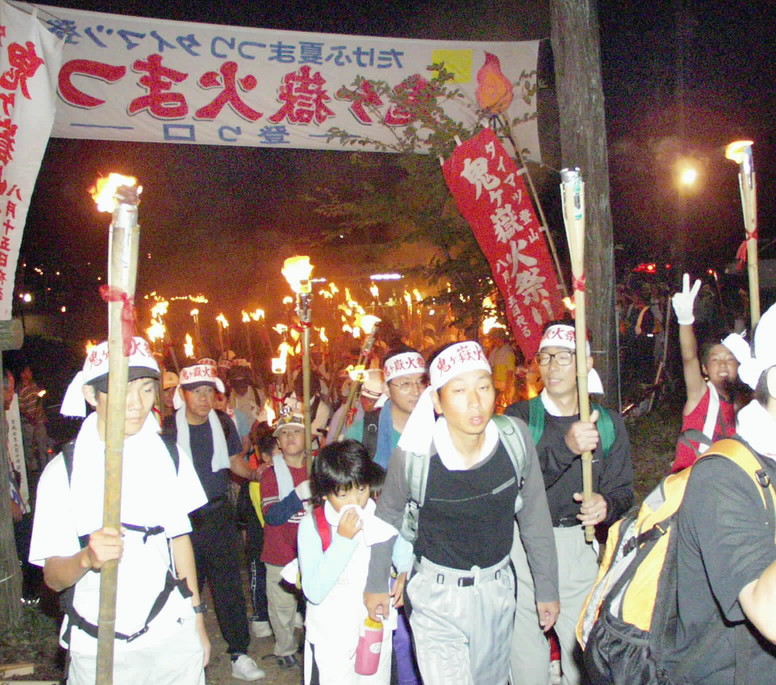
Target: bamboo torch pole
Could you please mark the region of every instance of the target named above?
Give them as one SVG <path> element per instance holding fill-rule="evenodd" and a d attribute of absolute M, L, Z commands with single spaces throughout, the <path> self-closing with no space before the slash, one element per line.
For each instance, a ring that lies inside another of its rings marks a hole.
<path fill-rule="evenodd" d="M 752 141 L 737 141 L 727 146 L 726 151 L 726 157 L 739 164 L 739 183 L 745 231 L 746 256 L 749 288 L 751 331 L 755 328 L 760 318 L 760 303 L 758 257 L 757 203 L 756 196 L 756 183 L 752 152 Z"/>
<path fill-rule="evenodd" d="M 310 387 L 311 387 L 310 346 L 310 330 L 312 323 L 312 285 L 310 279 L 313 268 L 307 256 L 295 256 L 285 260 L 282 273 L 296 295 L 296 313 L 302 328 L 302 349 L 303 353 L 302 362 L 303 384 L 303 411 L 305 434 L 305 456 L 308 475 L 311 471 L 313 455 L 312 450 L 312 428 Z"/>
<path fill-rule="evenodd" d="M 579 169 L 562 169 L 561 174 L 561 195 L 564 221 L 568 242 L 572 272 L 575 307 L 575 319 L 576 363 L 578 398 L 580 421 L 587 423 L 590 419 L 590 406 L 587 379 L 588 373 L 587 364 L 584 253 L 585 227 L 584 194 L 584 184 Z M 592 451 L 582 452 L 583 497 L 585 502 L 592 498 Z M 595 536 L 594 526 L 585 526 L 585 540 L 591 543 Z"/>
<path fill-rule="evenodd" d="M 104 505 L 103 526 L 120 530 L 121 487 L 128 366 L 134 328 L 134 299 L 137 271 L 139 228 L 137 221 L 140 189 L 134 179 L 119 177 L 113 193 L 113 215 L 110 232 L 108 287 L 100 292 L 108 302 L 109 320 L 109 378 L 107 402 Z M 96 685 L 110 685 L 113 680 L 113 667 L 118 566 L 118 561 L 105 562 L 101 570 L 96 671 Z"/>
<path fill-rule="evenodd" d="M 366 336 L 364 343 L 360 352 L 358 361 L 354 370 L 358 373 L 355 379 L 351 374 L 351 384 L 346 402 L 341 416 L 333 434 L 327 438 L 327 442 L 337 442 L 344 428 L 347 416 L 364 381 L 366 370 L 366 364 L 376 339 L 380 319 L 376 316 L 368 315 L 361 318 L 360 326 Z"/>

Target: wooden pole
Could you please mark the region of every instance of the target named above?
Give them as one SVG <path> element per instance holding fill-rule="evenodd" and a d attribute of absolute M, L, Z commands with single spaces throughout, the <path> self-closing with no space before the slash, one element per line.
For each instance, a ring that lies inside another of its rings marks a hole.
<path fill-rule="evenodd" d="M 327 438 L 327 442 L 336 442 L 343 431 L 348 414 L 352 406 L 356 396 L 363 382 L 363 374 L 366 368 L 366 362 L 375 342 L 379 324 L 375 324 L 374 328 L 367 336 L 360 352 L 358 361 L 355 368 L 363 373 L 358 378 L 352 381 L 349 392 L 342 415 L 341 415 L 333 435 Z"/>
<path fill-rule="evenodd" d="M 557 251 L 544 211 L 534 184 L 532 176 L 526 164 L 520 148 L 514 138 L 511 128 L 505 115 L 502 120 L 501 116 L 493 118 L 502 125 L 502 130 L 512 145 L 521 167 L 525 174 L 533 199 L 534 204 L 540 217 L 541 227 L 545 235 L 553 260 L 556 272 L 556 276 L 564 297 L 568 297 L 569 295 L 565 280 L 558 256 Z"/>
<path fill-rule="evenodd" d="M 750 160 L 750 173 L 746 171 L 742 162 L 739 173 L 739 183 L 746 237 L 747 266 L 749 290 L 751 330 L 755 328 L 760 318 L 760 300 L 758 252 L 756 184 L 755 174 Z M 751 146 L 748 152 L 751 158 Z"/>
<path fill-rule="evenodd" d="M 111 297 L 108 304 L 109 318 L 109 382 L 107 403 L 104 507 L 103 526 L 120 529 L 121 483 L 128 370 L 128 357 L 125 353 L 122 314 L 127 300 L 131 303 L 135 295 L 139 234 L 139 227 L 137 221 L 138 187 L 121 186 L 116 192 L 117 201 L 110 230 L 110 248 L 108 283 L 112 291 L 121 293 L 121 298 Z M 108 561 L 101 568 L 96 675 L 96 685 L 111 685 L 113 678 L 113 664 L 118 566 L 118 561 Z"/>
<path fill-rule="evenodd" d="M 297 296 L 297 313 L 302 329 L 302 346 L 303 400 L 303 412 L 305 435 L 305 458 L 308 475 L 311 473 L 313 456 L 312 451 L 311 402 L 310 332 L 312 320 L 311 306 L 312 302 L 312 292 L 299 292 Z"/>
<path fill-rule="evenodd" d="M 584 251 L 585 229 L 584 216 L 584 184 L 578 169 L 563 169 L 561 173 L 561 193 L 564 220 L 567 236 L 572 270 L 575 307 L 575 329 L 577 385 L 580 422 L 590 422 L 590 406 L 587 379 L 588 373 L 586 344 L 587 340 L 586 329 Z M 582 452 L 583 497 L 586 502 L 592 498 L 592 451 Z M 590 543 L 594 539 L 595 531 L 593 526 L 585 526 L 585 540 Z"/>

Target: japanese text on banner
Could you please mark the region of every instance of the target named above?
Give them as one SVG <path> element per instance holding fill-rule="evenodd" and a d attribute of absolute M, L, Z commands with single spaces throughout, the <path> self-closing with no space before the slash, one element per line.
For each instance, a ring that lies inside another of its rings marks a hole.
<path fill-rule="evenodd" d="M 526 358 L 533 356 L 538 346 L 545 323 L 556 318 L 562 310 L 561 299 L 549 251 L 525 184 L 514 163 L 492 130 L 486 129 L 456 148 L 443 165 L 443 174 L 461 212 L 471 226 L 475 236 L 489 263 L 493 277 L 505 301 L 507 317 L 514 336 Z"/>

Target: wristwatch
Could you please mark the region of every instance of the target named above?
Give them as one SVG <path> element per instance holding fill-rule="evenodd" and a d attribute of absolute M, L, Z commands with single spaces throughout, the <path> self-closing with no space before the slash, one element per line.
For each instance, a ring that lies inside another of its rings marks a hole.
<path fill-rule="evenodd" d="M 193 606 L 193 612 L 196 614 L 206 614 L 208 609 L 207 605 L 205 602 L 201 602 L 198 606 Z"/>

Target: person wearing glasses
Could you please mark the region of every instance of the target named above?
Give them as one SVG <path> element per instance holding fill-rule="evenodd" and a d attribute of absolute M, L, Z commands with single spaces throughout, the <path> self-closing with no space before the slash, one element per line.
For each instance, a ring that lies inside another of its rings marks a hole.
<path fill-rule="evenodd" d="M 521 418 L 532 428 L 552 519 L 558 559 L 561 610 L 555 626 L 561 648 L 562 684 L 570 685 L 580 684 L 580 655 L 575 636 L 575 627 L 585 598 L 597 575 L 597 547 L 585 542 L 582 526 L 591 525 L 604 529 L 628 511 L 634 499 L 630 443 L 621 415 L 601 407 L 595 407 L 588 422 L 580 422 L 576 376 L 575 329 L 571 324 L 549 324 L 543 335 L 535 358 L 544 387 L 539 398 L 510 405 L 504 414 Z M 532 577 L 520 539 L 517 535 L 512 552 L 519 588 L 512 652 L 513 685 L 547 685 L 550 662 L 549 643 L 537 622 Z M 588 501 L 583 500 L 581 453 L 593 451 L 593 495 Z M 588 389 L 591 393 L 603 393 L 601 381 L 594 369 L 588 341 L 587 349 Z M 609 415 L 599 422 L 601 412 Z"/>
<path fill-rule="evenodd" d="M 420 396 L 428 385 L 425 361 L 419 352 L 407 346 L 401 346 L 388 352 L 383 365 L 383 397 L 377 401 L 373 412 L 366 412 L 363 419 L 352 424 L 347 431 L 345 437 L 351 439 L 356 439 L 366 446 L 371 458 L 386 470 L 390 454 L 397 445 L 408 419 Z"/>

